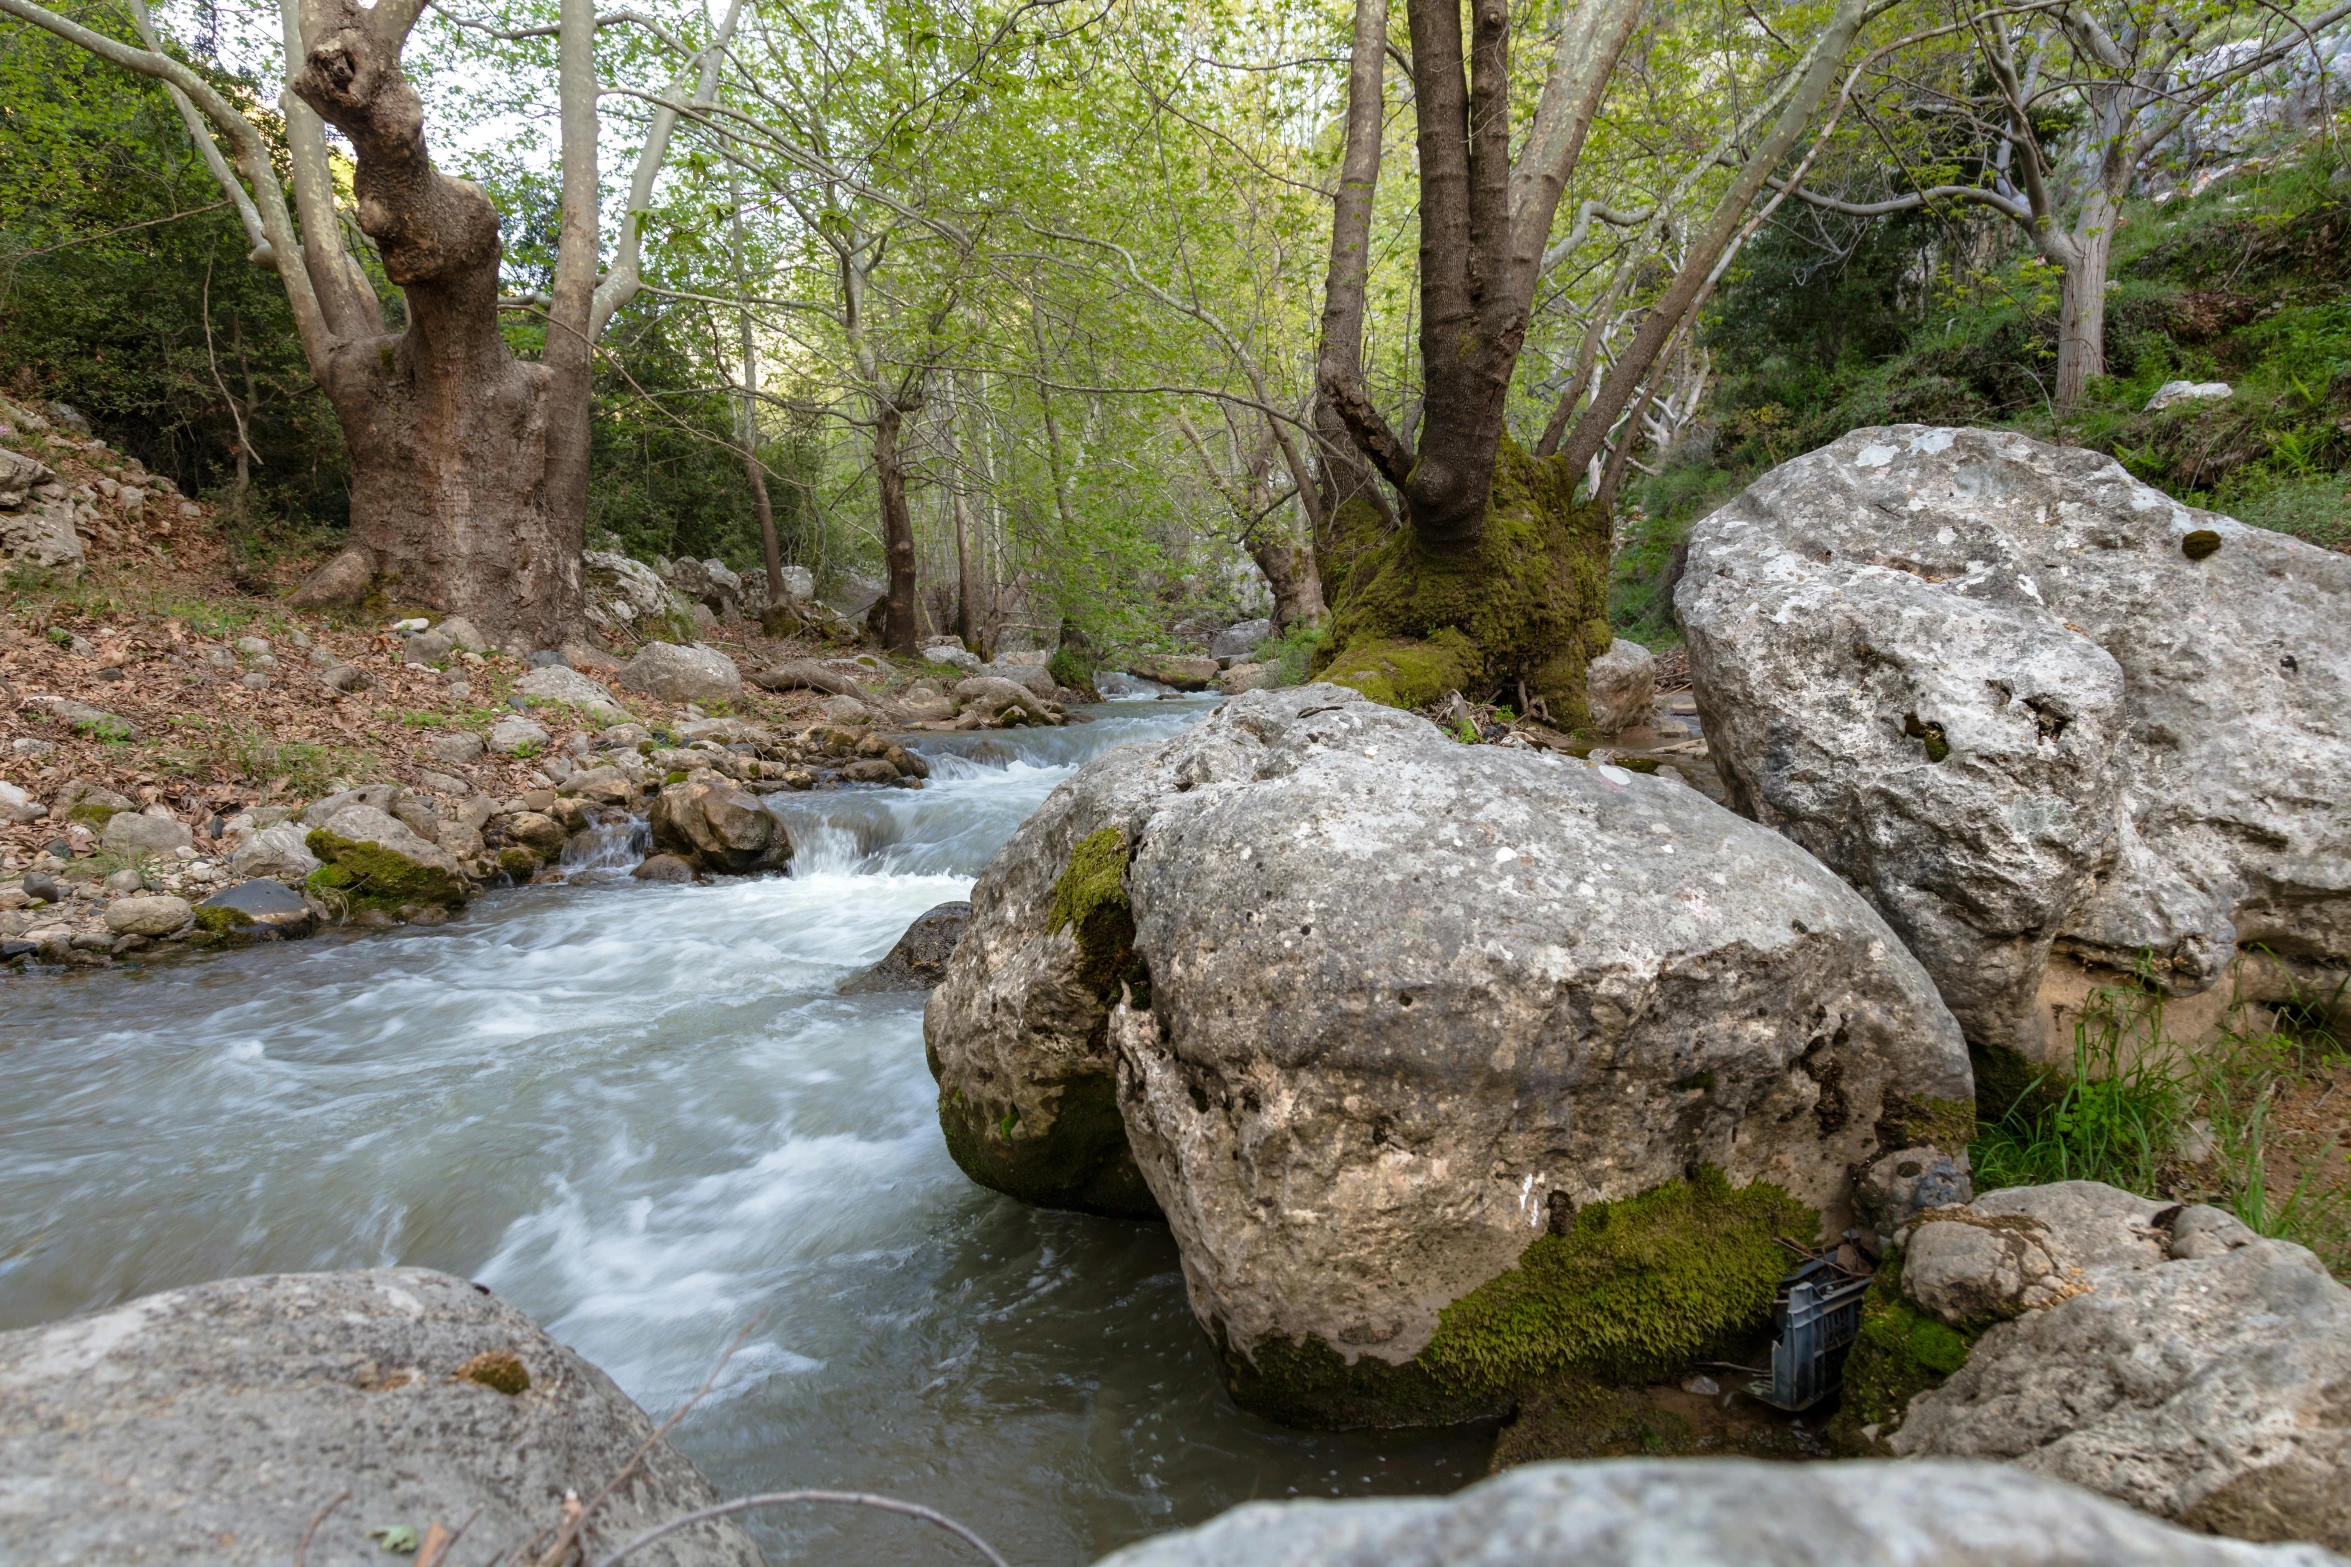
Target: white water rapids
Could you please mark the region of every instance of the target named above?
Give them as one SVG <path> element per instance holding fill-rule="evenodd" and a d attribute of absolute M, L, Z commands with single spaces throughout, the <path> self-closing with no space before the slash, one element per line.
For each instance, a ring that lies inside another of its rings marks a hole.
<path fill-rule="evenodd" d="M 588 869 L 569 884 L 490 893 L 451 925 L 252 949 L 133 970 L 0 980 L 0 1328 L 25 1327 L 166 1288 L 240 1274 L 401 1264 L 436 1267 L 486 1283 L 607 1372 L 658 1419 L 690 1394 L 749 1323 L 718 1387 L 674 1435 L 725 1495 L 804 1486 L 881 1490 L 943 1509 L 973 1525 L 1018 1567 L 1064 1567 L 1250 1498 L 1449 1489 L 1477 1476 L 1484 1445 L 1471 1435 L 1293 1433 L 1236 1411 L 1185 1302 L 1174 1246 L 1163 1227 L 1033 1210 L 969 1184 L 945 1152 L 922 1048 L 920 995 L 836 996 L 926 908 L 961 896 L 1014 827 L 1078 764 L 1114 744 L 1175 733 L 1208 702 L 1109 704 L 1091 725 L 929 742 L 930 787 L 772 797 L 801 846 L 791 876 L 679 887 Z M 752 1526 L 772 1562 L 963 1562 L 953 1541 L 902 1518 L 770 1513 Z"/>

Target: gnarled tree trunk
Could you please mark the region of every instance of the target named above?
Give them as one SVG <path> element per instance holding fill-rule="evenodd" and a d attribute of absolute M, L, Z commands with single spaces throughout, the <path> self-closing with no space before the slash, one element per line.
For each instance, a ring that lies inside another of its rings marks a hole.
<path fill-rule="evenodd" d="M 406 332 L 338 338 L 318 376 L 352 450 L 351 537 L 387 604 L 465 613 L 495 643 L 524 647 L 554 646 L 579 623 L 588 435 L 588 315 L 596 252 L 566 244 L 550 315 L 545 362 L 521 363 L 508 351 L 498 326 L 500 238 L 497 212 L 479 187 L 434 170 L 427 147 L 420 99 L 402 74 L 400 56 L 415 8 L 389 0 L 365 11 L 345 0 L 311 0 L 304 14 L 305 55 L 290 84 L 302 100 L 348 137 L 357 155 L 357 216 L 409 306 Z M 593 222 L 594 164 L 584 170 L 585 211 L 575 161 L 566 178 L 566 226 Z M 565 0 L 565 74 L 580 67 L 594 24 L 574 18 L 581 0 Z M 567 102 L 566 138 L 582 134 Z M 593 138 L 592 79 L 585 135 Z"/>

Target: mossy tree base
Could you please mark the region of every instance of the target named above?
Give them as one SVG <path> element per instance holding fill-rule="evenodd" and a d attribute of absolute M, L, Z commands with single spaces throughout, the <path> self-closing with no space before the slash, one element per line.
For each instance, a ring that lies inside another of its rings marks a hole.
<path fill-rule="evenodd" d="M 1710 1167 L 1628 1199 L 1587 1205 L 1562 1233 L 1539 1237 L 1516 1265 L 1442 1310 L 1436 1335 L 1415 1357 L 1399 1365 L 1364 1354 L 1351 1363 L 1319 1338 L 1261 1343 L 1241 1355 L 1218 1334 L 1233 1397 L 1245 1408 L 1291 1425 L 1330 1427 L 1450 1424 L 1502 1415 L 1570 1378 L 1631 1383 L 1678 1374 L 1696 1359 L 1726 1356 L 1741 1338 L 1769 1322 L 1774 1291 L 1792 1257 L 1783 1240 L 1807 1246 L 1817 1237 L 1819 1216 L 1778 1186 L 1760 1182 L 1734 1190 L 1721 1172 Z"/>
<path fill-rule="evenodd" d="M 1361 553 L 1338 595 L 1322 676 L 1394 705 L 1419 706 L 1454 688 L 1475 699 L 1502 692 L 1515 704 L 1521 682 L 1562 729 L 1586 725 L 1585 666 L 1611 646 L 1606 604 L 1610 519 L 1605 507 L 1573 499 L 1579 475 L 1559 460 L 1532 456 L 1505 438 L 1498 456 L 1484 534 L 1476 548 L 1458 555 L 1431 550 L 1407 527 Z"/>

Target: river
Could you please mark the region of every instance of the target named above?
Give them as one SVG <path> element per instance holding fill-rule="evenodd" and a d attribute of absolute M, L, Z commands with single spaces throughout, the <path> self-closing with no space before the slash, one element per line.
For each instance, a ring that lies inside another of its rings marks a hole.
<path fill-rule="evenodd" d="M 0 1329 L 33 1325 L 166 1288 L 240 1274 L 401 1264 L 439 1268 L 486 1283 L 607 1372 L 657 1418 L 688 1397 L 741 1334 L 712 1391 L 673 1434 L 724 1495 L 806 1485 L 882 1491 L 946 1510 L 979 1530 L 1018 1567 L 1065 1567 L 1251 1498 L 1449 1490 L 1479 1475 L 1486 1443 L 1475 1433 L 1333 1434 L 1292 1432 L 1236 1411 L 1185 1301 L 1174 1245 L 1164 1227 L 1034 1210 L 971 1185 L 945 1152 L 921 1042 L 922 995 L 837 996 L 923 909 L 961 896 L 1007 836 L 1074 767 L 1112 745 L 1172 735 L 1213 704 L 1194 700 L 1106 704 L 1067 729 L 926 738 L 930 786 L 771 797 L 800 845 L 791 876 L 684 887 L 630 881 L 623 843 L 561 884 L 490 893 L 454 922 L 72 976 L 0 980 Z M 933 1530 L 880 1514 L 768 1514 L 752 1526 L 772 1563 L 969 1561 Z"/>

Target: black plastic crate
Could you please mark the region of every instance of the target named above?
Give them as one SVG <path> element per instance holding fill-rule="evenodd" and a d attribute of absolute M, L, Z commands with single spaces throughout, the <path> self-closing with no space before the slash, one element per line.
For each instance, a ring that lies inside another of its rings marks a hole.
<path fill-rule="evenodd" d="M 1806 1261 L 1782 1281 L 1774 1297 L 1774 1339 L 1769 1380 L 1757 1379 L 1749 1390 L 1759 1400 L 1785 1410 L 1801 1412 L 1829 1396 L 1838 1387 L 1843 1357 L 1856 1337 L 1861 1301 L 1870 1283 L 1869 1276 L 1846 1274 L 1826 1257 Z"/>

